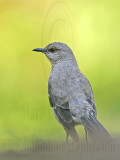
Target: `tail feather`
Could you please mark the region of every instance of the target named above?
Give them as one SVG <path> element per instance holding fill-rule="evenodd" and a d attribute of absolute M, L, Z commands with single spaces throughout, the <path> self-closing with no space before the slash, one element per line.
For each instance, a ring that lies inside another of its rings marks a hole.
<path fill-rule="evenodd" d="M 78 142 L 79 141 L 79 137 L 74 127 L 72 130 L 68 130 L 67 132 L 71 137 L 74 141 Z"/>
<path fill-rule="evenodd" d="M 102 125 L 96 118 L 95 116 L 90 114 L 89 116 L 85 115 L 80 118 L 80 121 L 84 127 L 86 129 L 91 140 L 95 140 L 96 139 L 98 141 L 104 140 L 105 141 L 109 141 L 111 140 L 111 136 L 110 135 L 107 131 Z"/>

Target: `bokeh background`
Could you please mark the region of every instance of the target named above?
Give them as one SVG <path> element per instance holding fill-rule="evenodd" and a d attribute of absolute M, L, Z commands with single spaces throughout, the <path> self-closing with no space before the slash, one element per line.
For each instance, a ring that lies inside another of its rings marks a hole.
<path fill-rule="evenodd" d="M 19 149 L 31 146 L 35 140 L 46 141 L 55 140 L 53 141 L 65 140 L 65 133 L 61 125 L 56 120 L 53 115 L 48 99 L 47 90 L 47 84 L 50 71 L 51 65 L 47 58 L 42 53 L 33 53 L 32 49 L 39 47 L 44 47 L 49 43 L 57 41 L 59 42 L 63 42 L 69 45 L 72 49 L 78 62 L 80 69 L 88 78 L 92 86 L 99 120 L 111 134 L 114 137 L 119 137 L 120 133 L 120 51 L 120 0 L 83 0 L 43 0 L 0 0 L 0 149 Z M 84 134 L 83 127 L 79 126 L 77 129 L 81 138 L 84 139 Z"/>

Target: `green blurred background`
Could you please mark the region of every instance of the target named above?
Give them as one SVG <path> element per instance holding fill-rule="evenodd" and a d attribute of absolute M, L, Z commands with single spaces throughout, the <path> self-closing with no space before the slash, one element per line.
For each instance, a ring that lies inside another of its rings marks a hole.
<path fill-rule="evenodd" d="M 120 84 L 120 5 L 120 1 L 118 0 L 73 0 L 43 0 L 0 0 L 0 148 L 4 149 L 13 148 L 24 148 L 31 145 L 34 140 L 42 140 L 46 141 L 51 140 L 65 140 L 65 133 L 61 125 L 60 126 L 54 117 L 48 100 L 47 89 L 47 84 L 51 66 L 49 61 L 43 54 L 32 52 L 32 49 L 39 47 L 44 47 L 49 43 L 57 41 L 66 43 L 72 48 L 81 70 L 87 77 L 92 85 L 98 114 L 98 118 L 105 127 L 110 132 L 113 137 L 118 137 L 120 134 Z M 80 137 L 84 139 L 84 132 L 82 126 L 77 127 Z"/>

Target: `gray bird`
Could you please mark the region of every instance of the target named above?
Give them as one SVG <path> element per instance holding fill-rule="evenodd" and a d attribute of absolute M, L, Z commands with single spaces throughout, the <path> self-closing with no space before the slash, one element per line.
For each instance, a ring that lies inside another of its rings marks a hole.
<path fill-rule="evenodd" d="M 86 134 L 86 139 L 87 137 L 87 132 L 89 137 L 89 138 L 94 141 L 102 141 L 111 139 L 109 134 L 99 121 L 96 118 L 96 109 L 95 105 L 94 98 L 91 86 L 87 78 L 83 75 L 79 69 L 77 62 L 74 56 L 72 51 L 66 44 L 58 42 L 55 42 L 48 45 L 44 48 L 37 48 L 32 51 L 42 52 L 45 54 L 50 61 L 52 65 L 51 72 L 49 77 L 48 86 L 48 94 L 50 103 L 54 114 L 56 118 L 62 125 L 66 132 L 67 137 L 66 140 L 68 140 L 68 136 L 70 135 L 74 141 L 79 141 L 79 137 L 75 129 L 76 124 L 81 124 L 84 126 Z"/>

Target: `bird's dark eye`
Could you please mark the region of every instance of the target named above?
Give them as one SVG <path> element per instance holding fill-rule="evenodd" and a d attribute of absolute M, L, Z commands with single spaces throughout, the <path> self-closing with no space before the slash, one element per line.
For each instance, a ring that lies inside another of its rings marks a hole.
<path fill-rule="evenodd" d="M 52 48 L 48 50 L 51 52 L 55 52 L 55 50 L 56 49 Z"/>

